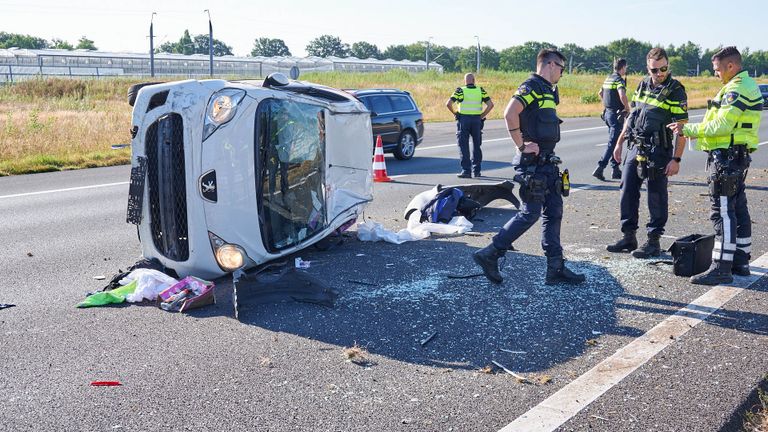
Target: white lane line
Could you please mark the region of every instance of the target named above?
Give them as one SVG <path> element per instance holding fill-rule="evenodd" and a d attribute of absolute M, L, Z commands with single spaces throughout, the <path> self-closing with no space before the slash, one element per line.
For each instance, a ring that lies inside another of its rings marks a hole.
<path fill-rule="evenodd" d="M 130 183 L 126 181 L 127 182 L 121 182 L 104 184 L 85 186 L 68 188 L 52 190 L 48 190 L 33 192 L 24 193 L 0 196 L 0 199 L 20 197 L 63 192 L 91 189 L 99 188 L 116 186 L 121 185 L 126 185 Z"/>
<path fill-rule="evenodd" d="M 587 131 L 592 130 L 603 129 L 607 126 L 597 126 L 599 127 L 594 127 L 578 129 L 566 130 L 561 132 L 562 134 L 574 132 Z M 427 147 L 418 147 L 419 150 L 428 150 L 449 147 L 454 147 L 458 144 L 453 143 L 451 144 L 439 145 Z M 506 141 L 510 140 L 509 136 L 504 138 L 486 139 L 482 140 L 483 143 L 489 142 Z"/>
<path fill-rule="evenodd" d="M 762 146 L 763 145 L 768 144 L 768 141 L 766 141 L 758 143 L 758 146 Z"/>
<path fill-rule="evenodd" d="M 733 284 L 716 286 L 621 349 L 503 428 L 498 432 L 527 431 L 553 431 L 562 425 L 665 348 L 676 342 L 678 338 L 703 321 L 736 296 L 763 277 L 768 270 L 768 252 L 751 263 L 751 277 L 737 277 Z"/>

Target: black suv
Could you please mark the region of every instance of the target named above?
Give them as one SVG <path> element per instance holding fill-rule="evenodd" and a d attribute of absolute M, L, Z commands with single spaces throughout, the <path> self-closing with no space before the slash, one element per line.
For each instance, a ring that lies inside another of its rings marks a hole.
<path fill-rule="evenodd" d="M 422 142 L 424 129 L 423 116 L 409 92 L 396 89 L 361 89 L 359 90 L 346 90 L 362 102 L 372 113 L 372 129 L 374 146 L 377 136 L 381 135 L 385 152 L 392 152 L 398 160 L 407 160 L 413 157 L 416 146 Z"/>

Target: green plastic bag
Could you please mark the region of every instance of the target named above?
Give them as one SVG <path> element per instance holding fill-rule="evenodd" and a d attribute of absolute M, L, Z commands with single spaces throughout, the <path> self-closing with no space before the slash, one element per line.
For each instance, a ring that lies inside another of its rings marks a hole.
<path fill-rule="evenodd" d="M 137 287 L 137 281 L 135 280 L 128 284 L 110 291 L 106 291 L 93 294 L 89 296 L 75 307 L 81 308 L 101 306 L 111 304 L 124 303 L 126 296 L 134 292 Z"/>

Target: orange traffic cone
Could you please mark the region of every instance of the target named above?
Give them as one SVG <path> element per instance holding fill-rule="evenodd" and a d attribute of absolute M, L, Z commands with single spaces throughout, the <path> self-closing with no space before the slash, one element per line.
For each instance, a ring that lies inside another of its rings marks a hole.
<path fill-rule="evenodd" d="M 373 161 L 373 178 L 374 182 L 389 182 L 393 180 L 388 177 L 386 171 L 385 158 L 384 156 L 382 139 L 380 135 L 377 136 L 376 144 Z"/>

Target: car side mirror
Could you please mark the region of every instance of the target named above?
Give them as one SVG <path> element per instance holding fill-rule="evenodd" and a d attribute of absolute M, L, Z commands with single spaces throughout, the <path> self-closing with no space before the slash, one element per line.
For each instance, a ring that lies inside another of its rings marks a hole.
<path fill-rule="evenodd" d="M 370 114 L 371 118 L 374 118 L 375 117 L 379 115 L 375 112 L 371 111 Z"/>
<path fill-rule="evenodd" d="M 269 74 L 265 79 L 262 85 L 263 87 L 267 88 L 275 86 L 285 86 L 289 84 L 288 78 L 283 74 L 278 72 L 274 72 L 276 73 Z"/>

